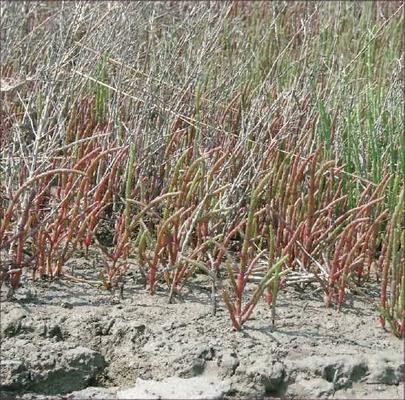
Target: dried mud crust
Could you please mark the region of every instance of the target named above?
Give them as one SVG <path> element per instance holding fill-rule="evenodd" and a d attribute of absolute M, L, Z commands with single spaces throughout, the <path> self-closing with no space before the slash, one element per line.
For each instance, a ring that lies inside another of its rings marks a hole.
<path fill-rule="evenodd" d="M 166 381 L 180 389 L 188 379 L 202 378 L 211 379 L 210 394 L 202 392 L 200 398 L 223 398 L 280 397 L 290 399 L 298 398 L 403 399 L 404 380 L 403 342 L 380 328 L 374 307 L 361 296 L 352 295 L 348 305 L 339 312 L 333 309 L 325 309 L 319 296 L 310 288 L 302 292 L 292 287 L 279 294 L 276 328 L 272 328 L 270 311 L 264 301 L 259 304 L 242 332 L 233 332 L 227 312 L 219 297 L 216 316 L 211 315 L 210 286 L 206 276 L 198 275 L 170 305 L 167 301 L 167 291 L 160 289 L 153 298 L 144 289 L 134 266 L 123 292 L 123 297 L 85 284 L 60 281 L 25 282 L 12 300 L 7 300 L 2 292 L 1 323 L 0 394 L 4 397 L 31 399 L 62 398 L 105 398 L 118 399 L 141 391 L 154 380 L 164 392 Z M 94 260 L 75 259 L 69 262 L 75 273 L 94 280 Z"/>

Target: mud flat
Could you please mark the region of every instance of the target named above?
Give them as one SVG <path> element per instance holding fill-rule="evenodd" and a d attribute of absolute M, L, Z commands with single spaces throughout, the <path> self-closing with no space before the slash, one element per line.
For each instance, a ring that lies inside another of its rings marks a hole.
<path fill-rule="evenodd" d="M 10 301 L 2 287 L 1 320 L 0 398 L 35 399 L 134 399 L 182 398 L 205 399 L 268 397 L 273 398 L 396 399 L 404 398 L 404 342 L 380 328 L 373 304 L 362 296 L 351 294 L 348 305 L 340 311 L 324 308 L 320 293 L 310 286 L 304 292 L 292 286 L 280 293 L 276 326 L 272 327 L 270 312 L 264 301 L 260 303 L 241 333 L 233 331 L 225 308 L 220 298 L 216 315 L 211 315 L 210 284 L 204 275 L 198 275 L 170 305 L 167 301 L 167 290 L 159 290 L 153 298 L 146 292 L 134 268 L 121 296 L 86 284 L 58 281 L 25 282 Z M 91 278 L 92 269 L 90 260 L 71 260 L 76 274 Z M 374 297 L 371 287 L 369 299 Z"/>

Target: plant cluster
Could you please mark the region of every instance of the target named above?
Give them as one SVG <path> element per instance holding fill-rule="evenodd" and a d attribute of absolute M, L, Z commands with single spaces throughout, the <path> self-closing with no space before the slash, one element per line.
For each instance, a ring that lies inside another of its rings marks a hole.
<path fill-rule="evenodd" d="M 402 64 L 403 50 L 402 24 L 403 5 L 399 3 L 310 3 L 234 2 L 230 3 L 80 2 L 9 2 L 2 5 L 1 14 L 0 235 L 0 279 L 17 289 L 24 269 L 35 279 L 46 277 L 80 280 L 65 270 L 66 261 L 78 251 L 98 247 L 107 261 L 98 276 L 108 291 L 125 281 L 130 257 L 135 255 L 149 293 L 153 296 L 159 283 L 166 286 L 169 302 L 198 271 L 207 274 L 212 283 L 214 311 L 216 291 L 220 291 L 234 328 L 239 330 L 250 317 L 257 303 L 264 295 L 274 316 L 278 292 L 286 285 L 313 281 L 323 292 L 325 305 L 342 307 L 349 291 L 377 281 L 381 288 L 379 312 L 382 325 L 388 324 L 395 336 L 405 335 L 405 250 L 404 210 L 405 144 L 403 132 Z M 106 221 L 110 224 L 111 240 L 104 240 L 101 228 Z M 248 282 L 254 282 L 254 291 L 248 291 Z"/>

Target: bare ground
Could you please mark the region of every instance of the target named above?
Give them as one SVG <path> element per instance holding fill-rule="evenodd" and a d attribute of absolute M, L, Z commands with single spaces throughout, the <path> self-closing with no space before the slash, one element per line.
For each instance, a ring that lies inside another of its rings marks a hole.
<path fill-rule="evenodd" d="M 0 394 L 3 398 L 43 399 L 50 398 L 82 399 L 167 398 L 271 398 L 404 399 L 404 343 L 381 328 L 373 302 L 377 300 L 378 292 L 371 287 L 363 289 L 369 296 L 350 294 L 348 304 L 340 311 L 324 308 L 320 293 L 313 285 L 303 290 L 291 286 L 279 294 L 276 326 L 272 327 L 270 311 L 264 301 L 260 303 L 241 332 L 234 332 L 221 298 L 215 317 L 211 313 L 210 286 L 206 276 L 198 275 L 170 305 L 167 300 L 167 291 L 161 288 L 153 298 L 145 291 L 134 266 L 121 297 L 119 293 L 112 293 L 88 285 L 61 280 L 33 282 L 27 280 L 10 301 L 2 288 L 1 323 Z M 93 262 L 83 259 L 69 261 L 77 275 L 94 278 Z"/>

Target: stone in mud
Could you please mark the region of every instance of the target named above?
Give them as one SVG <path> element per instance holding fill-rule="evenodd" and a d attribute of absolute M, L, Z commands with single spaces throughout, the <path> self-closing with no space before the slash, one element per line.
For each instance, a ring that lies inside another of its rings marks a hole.
<path fill-rule="evenodd" d="M 376 399 L 383 400 L 404 399 L 404 388 L 400 386 L 392 385 L 379 385 L 367 384 L 366 386 L 356 384 L 351 388 L 340 390 L 335 392 L 333 398 L 341 400 L 374 400 Z"/>
<path fill-rule="evenodd" d="M 205 361 L 211 360 L 214 358 L 215 354 L 215 350 L 213 347 L 209 346 L 202 346 L 197 349 L 197 355 L 198 359 L 207 360 Z"/>
<path fill-rule="evenodd" d="M 88 388 L 70 393 L 66 396 L 68 400 L 106 400 L 104 399 L 112 400 L 116 400 L 116 393 L 119 388 L 114 388 L 92 387 L 88 387 Z"/>
<path fill-rule="evenodd" d="M 94 381 L 98 374 L 105 366 L 104 358 L 98 353 L 90 349 L 83 347 L 76 347 L 75 345 L 61 342 L 52 343 L 48 341 L 44 341 L 35 346 L 31 343 L 22 344 L 19 348 L 19 353 L 15 354 L 12 348 L 4 349 L 7 356 L 14 359 L 7 361 L 2 361 L 1 366 L 1 375 L 0 390 L 29 390 L 35 392 L 46 394 L 62 394 L 86 388 L 90 382 Z"/>
<path fill-rule="evenodd" d="M 220 358 L 219 363 L 220 368 L 224 371 L 224 375 L 227 376 L 231 376 L 235 374 L 236 369 L 239 365 L 239 361 L 236 353 L 231 351 L 225 351 L 222 355 L 221 360 Z"/>
<path fill-rule="evenodd" d="M 104 362 L 103 358 L 96 352 L 90 349 L 83 347 L 76 347 L 69 350 L 64 353 L 62 358 L 62 362 L 71 368 L 75 368 L 80 369 L 84 372 L 87 371 L 91 374 L 95 370 L 103 366 Z"/>
<path fill-rule="evenodd" d="M 192 376 L 197 376 L 201 375 L 204 371 L 206 362 L 204 359 L 199 358 L 192 360 L 192 365 L 191 370 Z"/>
<path fill-rule="evenodd" d="M 26 393 L 21 395 L 17 395 L 13 392 L 0 391 L 0 399 L 3 400 L 66 400 L 66 397 L 61 395 L 51 395 L 53 396 L 44 395 L 33 393 Z"/>
<path fill-rule="evenodd" d="M 62 331 L 60 325 L 56 323 L 52 323 L 48 324 L 47 323 L 43 323 L 43 324 L 39 326 L 37 324 L 36 328 L 40 335 L 41 336 L 45 338 L 54 338 L 59 341 L 63 339 L 63 336 Z"/>
<path fill-rule="evenodd" d="M 257 357 L 250 365 L 239 367 L 236 372 L 239 377 L 239 380 L 250 382 L 251 387 L 247 388 L 249 391 L 253 391 L 255 395 L 264 396 L 272 395 L 275 396 L 283 394 L 284 388 L 285 368 L 283 364 L 268 357 Z"/>
<path fill-rule="evenodd" d="M 8 312 L 1 311 L 1 317 L 0 321 L 1 331 L 1 337 L 10 337 L 18 335 L 22 329 L 22 323 L 23 319 L 27 317 L 27 312 L 19 306 L 14 306 L 8 310 Z"/>
<path fill-rule="evenodd" d="M 14 360 L 0 360 L 0 388 L 6 388 L 10 390 L 16 390 L 22 387 L 27 386 L 30 382 L 30 374 L 23 362 Z"/>
<path fill-rule="evenodd" d="M 337 356 L 314 356 L 308 357 L 298 360 L 291 360 L 287 361 L 287 366 L 289 373 L 289 382 L 293 382 L 296 380 L 296 376 L 301 374 L 306 378 L 321 378 L 327 382 L 332 383 L 335 390 L 351 386 L 353 382 L 359 382 L 368 372 L 368 364 L 366 359 L 361 356 L 346 356 L 341 355 Z"/>
<path fill-rule="evenodd" d="M 333 384 L 321 378 L 314 378 L 312 379 L 297 379 L 297 381 L 292 384 L 288 386 L 285 396 L 288 398 L 306 398 L 310 399 L 317 398 L 324 398 L 333 394 L 334 389 Z"/>
<path fill-rule="evenodd" d="M 377 353 L 369 357 L 370 374 L 367 381 L 373 384 L 397 385 L 401 382 L 405 381 L 404 373 L 405 371 L 403 355 L 399 354 L 395 352 L 391 352 L 385 351 L 386 352 Z"/>
<path fill-rule="evenodd" d="M 169 399 L 183 400 L 211 400 L 220 399 L 224 397 L 230 389 L 229 383 L 213 377 L 200 376 L 186 379 L 175 377 L 167 378 L 161 381 L 147 380 L 138 379 L 134 387 L 124 390 L 118 391 L 117 396 L 117 400 L 130 400 L 134 399 L 139 400 Z"/>
<path fill-rule="evenodd" d="M 196 357 L 191 362 L 191 368 L 186 366 L 181 370 L 179 372 L 179 377 L 184 378 L 189 378 L 201 375 L 204 373 L 206 366 L 207 362 L 211 361 L 215 356 L 215 349 L 209 346 L 202 346 L 197 348 L 195 353 Z"/>

